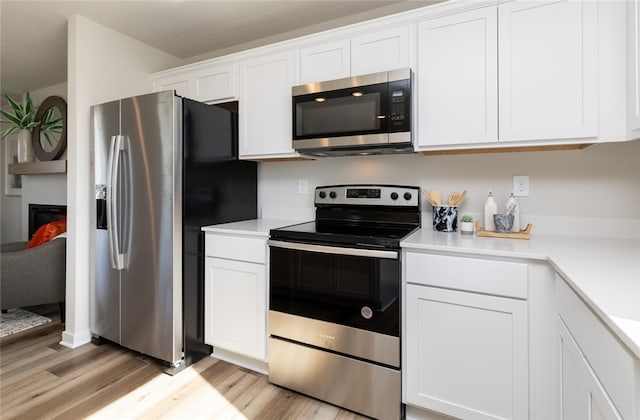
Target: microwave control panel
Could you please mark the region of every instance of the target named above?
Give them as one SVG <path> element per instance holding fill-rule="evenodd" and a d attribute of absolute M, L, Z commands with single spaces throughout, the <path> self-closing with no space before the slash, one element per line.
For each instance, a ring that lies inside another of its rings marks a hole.
<path fill-rule="evenodd" d="M 410 129 L 411 117 L 411 104 L 410 83 L 409 79 L 389 82 L 389 132 L 409 131 Z"/>

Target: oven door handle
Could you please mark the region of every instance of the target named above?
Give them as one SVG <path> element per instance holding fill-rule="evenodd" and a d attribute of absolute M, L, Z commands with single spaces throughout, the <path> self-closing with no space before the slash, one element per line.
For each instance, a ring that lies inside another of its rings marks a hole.
<path fill-rule="evenodd" d="M 389 251 L 365 249 L 356 248 L 340 247 L 319 245 L 299 243 L 272 240 L 268 240 L 267 244 L 272 247 L 321 253 L 343 255 L 369 257 L 387 259 L 398 259 L 398 251 Z"/>

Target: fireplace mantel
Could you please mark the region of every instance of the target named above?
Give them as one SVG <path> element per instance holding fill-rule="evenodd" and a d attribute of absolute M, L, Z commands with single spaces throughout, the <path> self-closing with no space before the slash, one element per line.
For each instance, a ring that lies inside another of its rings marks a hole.
<path fill-rule="evenodd" d="M 51 161 L 42 161 L 26 163 L 14 163 L 8 165 L 8 173 L 14 175 L 25 175 L 48 174 L 62 174 L 66 173 L 67 167 L 67 160 L 53 160 Z"/>

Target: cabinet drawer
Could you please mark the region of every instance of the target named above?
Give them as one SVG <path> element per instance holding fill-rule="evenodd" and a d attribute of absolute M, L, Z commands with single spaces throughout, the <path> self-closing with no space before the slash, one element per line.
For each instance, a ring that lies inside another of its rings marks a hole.
<path fill-rule="evenodd" d="M 556 276 L 556 286 L 557 304 L 560 317 L 564 323 L 591 367 L 608 393 L 611 399 L 624 418 L 630 419 L 636 418 L 640 415 L 638 403 L 635 396 L 640 392 L 637 373 L 640 368 L 634 358 L 567 284 L 560 276 Z"/>
<path fill-rule="evenodd" d="M 411 283 L 490 294 L 493 295 L 527 299 L 527 264 L 521 263 L 469 258 L 463 257 L 406 252 L 406 282 Z"/>
<path fill-rule="evenodd" d="M 266 238 L 259 238 L 225 235 L 217 235 L 207 233 L 205 241 L 205 255 L 209 257 L 214 257 L 242 261 L 264 264 L 266 263 L 266 255 L 267 251 Z"/>

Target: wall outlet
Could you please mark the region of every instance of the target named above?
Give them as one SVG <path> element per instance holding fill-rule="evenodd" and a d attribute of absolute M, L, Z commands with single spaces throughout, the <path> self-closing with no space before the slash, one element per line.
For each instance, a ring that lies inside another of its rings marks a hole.
<path fill-rule="evenodd" d="M 514 196 L 519 197 L 528 197 L 530 194 L 530 187 L 529 176 L 513 176 L 513 192 Z"/>
<path fill-rule="evenodd" d="M 308 194 L 308 180 L 306 179 L 298 179 L 298 194 Z"/>

